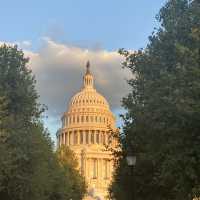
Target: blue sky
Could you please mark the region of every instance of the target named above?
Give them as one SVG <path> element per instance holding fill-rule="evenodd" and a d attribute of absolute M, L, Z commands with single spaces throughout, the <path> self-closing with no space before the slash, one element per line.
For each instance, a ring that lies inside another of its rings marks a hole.
<path fill-rule="evenodd" d="M 147 39 L 157 24 L 155 20 L 155 16 L 158 12 L 161 6 L 164 5 L 165 0 L 105 0 L 47 0 L 14 0 L 0 0 L 1 5 L 0 20 L 1 27 L 0 34 L 0 39 L 4 41 L 15 41 L 30 40 L 36 49 L 38 47 L 39 39 L 44 36 L 48 36 L 54 39 L 62 42 L 73 43 L 85 46 L 96 45 L 110 50 L 122 47 L 130 49 L 137 49 L 145 46 L 147 42 Z"/>
<path fill-rule="evenodd" d="M 1 11 L 0 14 L 0 42 L 18 43 L 21 48 L 25 50 L 30 59 L 30 65 L 37 80 L 37 88 L 41 97 L 40 99 L 41 103 L 46 104 L 49 108 L 47 113 L 48 117 L 45 122 L 51 133 L 53 138 L 55 138 L 55 131 L 59 128 L 61 115 L 65 111 L 70 98 L 80 87 L 83 73 L 84 73 L 83 66 L 87 59 L 91 60 L 92 70 L 95 76 L 97 89 L 101 93 L 108 99 L 112 110 L 117 116 L 122 110 L 120 101 L 128 92 L 128 87 L 125 79 L 130 76 L 130 72 L 121 71 L 121 59 L 116 52 L 119 48 L 123 48 L 136 50 L 145 47 L 148 41 L 148 36 L 152 33 L 153 29 L 159 25 L 155 18 L 156 15 L 167 0 L 97 0 L 15 0 L 0 0 Z M 121 123 L 118 117 L 118 126 Z"/>

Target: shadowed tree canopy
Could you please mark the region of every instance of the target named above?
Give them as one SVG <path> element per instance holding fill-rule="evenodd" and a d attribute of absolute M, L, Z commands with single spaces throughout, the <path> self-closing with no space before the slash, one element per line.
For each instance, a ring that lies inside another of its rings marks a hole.
<path fill-rule="evenodd" d="M 115 180 L 110 189 L 110 194 L 118 200 L 126 199 L 130 199 L 130 195 L 133 190 L 133 182 L 136 186 L 135 194 L 137 200 L 191 200 L 195 197 L 200 197 L 200 122 L 200 1 L 196 0 L 191 1 L 183 0 L 169 0 L 166 4 L 160 11 L 157 17 L 161 25 L 149 38 L 149 43 L 144 50 L 140 50 L 134 53 L 121 49 L 120 52 L 125 58 L 124 67 L 128 68 L 132 73 L 134 78 L 128 81 L 132 89 L 128 96 L 123 99 L 123 105 L 127 109 L 127 113 L 123 116 L 125 124 L 123 128 L 123 133 L 122 144 L 124 157 L 122 158 L 115 175 Z M 137 163 L 135 169 L 134 179 L 130 176 L 130 172 L 125 160 L 125 157 L 129 151 L 137 155 Z"/>
<path fill-rule="evenodd" d="M 84 195 L 84 184 L 76 176 L 80 176 L 75 170 L 73 176 L 59 164 L 58 158 L 53 149 L 53 145 L 49 135 L 48 131 L 44 129 L 41 120 L 41 113 L 45 110 L 38 102 L 38 95 L 35 86 L 35 79 L 31 71 L 27 68 L 28 60 L 24 55 L 24 53 L 15 46 L 2 45 L 0 48 L 0 199 L 5 200 L 68 200 L 73 197 L 74 200 L 79 200 L 80 195 Z M 72 166 L 69 161 L 67 164 L 66 162 L 66 168 L 69 163 L 71 168 Z"/>

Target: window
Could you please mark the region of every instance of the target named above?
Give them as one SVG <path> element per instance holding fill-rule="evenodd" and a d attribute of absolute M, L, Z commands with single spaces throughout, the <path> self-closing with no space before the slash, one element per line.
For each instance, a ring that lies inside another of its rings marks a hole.
<path fill-rule="evenodd" d="M 106 142 L 105 132 L 101 133 L 103 134 L 102 138 L 103 136 L 103 143 L 105 146 Z"/>
<path fill-rule="evenodd" d="M 90 121 L 93 122 L 93 116 L 90 116 Z"/>
<path fill-rule="evenodd" d="M 72 132 L 70 130 L 69 135 L 69 145 L 72 145 Z"/>
<path fill-rule="evenodd" d="M 68 138 L 67 137 L 68 135 L 66 131 L 65 136 L 65 145 L 67 145 L 67 140 Z"/>
<path fill-rule="evenodd" d="M 97 116 L 95 116 L 95 122 L 97 122 Z"/>
<path fill-rule="evenodd" d="M 89 117 L 87 115 L 86 117 L 86 122 L 90 121 L 89 120 Z"/>
<path fill-rule="evenodd" d="M 98 133 L 96 135 L 96 143 L 100 144 L 99 143 L 99 130 Z"/>
<path fill-rule="evenodd" d="M 81 122 L 84 122 L 84 116 L 81 116 Z"/>
<path fill-rule="evenodd" d="M 61 139 L 63 145 L 64 143 L 64 135 L 62 133 Z"/>
<path fill-rule="evenodd" d="M 79 115 L 77 118 L 77 123 L 79 123 Z"/>
<path fill-rule="evenodd" d="M 86 144 L 89 144 L 89 133 L 90 132 L 86 131 Z"/>
<path fill-rule="evenodd" d="M 76 131 L 74 133 L 74 145 L 78 144 L 78 135 Z"/>
<path fill-rule="evenodd" d="M 75 115 L 73 118 L 73 124 L 75 121 Z"/>
<path fill-rule="evenodd" d="M 65 126 L 69 125 L 67 123 L 67 117 L 65 117 Z"/>
<path fill-rule="evenodd" d="M 83 133 L 84 132 L 80 131 L 80 144 L 83 144 Z"/>
<path fill-rule="evenodd" d="M 94 144 L 94 131 L 92 131 L 91 136 L 91 143 Z"/>
<path fill-rule="evenodd" d="M 97 159 L 93 159 L 93 178 L 96 179 L 97 177 Z"/>

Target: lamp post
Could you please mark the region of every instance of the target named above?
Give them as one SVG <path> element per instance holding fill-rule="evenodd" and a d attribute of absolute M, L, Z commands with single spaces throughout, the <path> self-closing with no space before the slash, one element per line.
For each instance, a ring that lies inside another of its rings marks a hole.
<path fill-rule="evenodd" d="M 135 185 L 134 174 L 134 170 L 136 163 L 136 156 L 132 155 L 127 155 L 126 160 L 129 167 L 131 168 L 131 172 L 133 180 L 133 189 L 131 193 L 131 200 L 136 200 L 135 189 Z"/>

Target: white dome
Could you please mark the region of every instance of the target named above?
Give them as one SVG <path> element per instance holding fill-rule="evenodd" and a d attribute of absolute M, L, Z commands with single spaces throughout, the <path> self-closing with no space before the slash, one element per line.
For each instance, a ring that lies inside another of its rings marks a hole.
<path fill-rule="evenodd" d="M 68 128 L 73 127 L 73 128 L 78 127 L 87 127 L 88 125 L 97 127 L 101 128 L 104 127 L 104 128 L 109 126 L 107 125 L 115 126 L 115 119 L 112 113 L 109 108 L 109 105 L 107 101 L 102 95 L 98 93 L 94 87 L 94 81 L 93 76 L 90 72 L 89 67 L 87 67 L 87 70 L 83 78 L 83 86 L 80 92 L 79 92 L 73 96 L 69 102 L 67 111 L 63 114 L 64 127 L 67 126 Z M 85 123 L 80 123 L 83 122 Z"/>
<path fill-rule="evenodd" d="M 100 107 L 104 108 L 109 109 L 109 105 L 106 99 L 94 89 L 92 90 L 83 89 L 83 90 L 79 92 L 75 95 L 72 97 L 70 102 L 69 109 L 71 109 L 78 106 L 79 107 L 84 107 L 91 106 Z"/>

